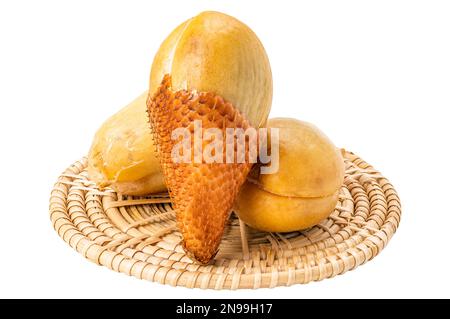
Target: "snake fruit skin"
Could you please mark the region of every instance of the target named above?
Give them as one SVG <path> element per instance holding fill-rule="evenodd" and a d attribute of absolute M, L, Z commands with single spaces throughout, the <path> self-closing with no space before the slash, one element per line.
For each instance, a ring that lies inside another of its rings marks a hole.
<path fill-rule="evenodd" d="M 212 128 L 217 128 L 221 130 L 224 137 L 226 128 L 239 128 L 248 129 L 250 125 L 241 113 L 219 96 L 211 93 L 181 90 L 175 91 L 171 90 L 171 79 L 166 74 L 160 87 L 153 97 L 149 97 L 147 102 L 149 118 L 169 191 L 176 213 L 178 226 L 183 236 L 183 246 L 190 257 L 201 263 L 207 263 L 214 257 L 217 252 L 225 226 L 235 199 L 251 167 L 250 163 L 224 163 L 206 163 L 204 157 L 200 163 L 195 163 L 192 156 L 191 163 L 178 163 L 172 159 L 172 150 L 177 141 L 172 139 L 172 131 L 177 128 L 187 128 L 191 134 L 191 147 L 194 148 L 194 121 L 201 121 L 203 129 Z M 235 138 L 232 145 L 236 146 L 239 141 Z M 207 142 L 202 141 L 204 148 Z"/>

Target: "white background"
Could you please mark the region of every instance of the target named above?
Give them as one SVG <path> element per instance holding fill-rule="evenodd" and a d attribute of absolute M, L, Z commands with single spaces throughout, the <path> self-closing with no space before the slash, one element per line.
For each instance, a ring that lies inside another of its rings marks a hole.
<path fill-rule="evenodd" d="M 0 195 L 0 297 L 142 297 L 146 298 L 229 297 L 243 298 L 378 297 L 450 297 L 449 251 L 450 245 L 449 177 L 450 39 L 450 7 L 448 1 L 241 1 L 0 1 L 0 102 L 1 170 Z M 274 96 L 271 116 L 289 116 L 313 122 L 331 137 L 335 144 L 354 151 L 377 168 L 394 183 L 402 199 L 403 213 L 400 228 L 385 250 L 371 262 L 337 278 L 307 285 L 254 291 L 205 291 L 171 287 L 138 280 L 97 266 L 85 260 L 56 235 L 48 218 L 49 193 L 59 173 L 73 162 L 87 153 L 94 133 L 103 121 L 146 89 L 152 58 L 161 42 L 176 25 L 204 10 L 218 10 L 233 15 L 250 26 L 259 36 L 267 50 L 273 70 Z"/>

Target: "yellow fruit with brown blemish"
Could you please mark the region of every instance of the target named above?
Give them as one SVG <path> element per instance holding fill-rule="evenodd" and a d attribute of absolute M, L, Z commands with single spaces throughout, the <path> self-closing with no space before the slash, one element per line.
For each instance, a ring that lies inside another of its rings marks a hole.
<path fill-rule="evenodd" d="M 312 124 L 289 118 L 275 118 L 268 121 L 268 128 L 279 128 L 279 171 L 273 174 L 252 174 L 242 188 L 235 205 L 235 210 L 243 221 L 250 226 L 264 231 L 275 232 L 286 232 L 304 229 L 312 226 L 329 216 L 335 207 L 338 199 L 339 190 L 342 185 L 344 176 L 344 162 L 340 151 L 334 145 L 327 136 Z"/>
<path fill-rule="evenodd" d="M 149 92 L 145 92 L 128 105 L 105 121 L 96 133 L 88 157 L 88 173 L 91 179 L 101 187 L 109 186 L 120 193 L 130 195 L 143 195 L 161 192 L 166 190 L 164 179 L 159 161 L 156 156 L 156 152 L 151 132 L 148 126 L 148 120 L 146 114 L 146 99 Z"/>
<path fill-rule="evenodd" d="M 194 121 L 200 121 L 203 128 L 218 128 L 225 137 L 226 128 L 240 128 L 259 127 L 265 125 L 270 110 L 272 95 L 272 79 L 270 66 L 265 50 L 254 32 L 247 26 L 233 17 L 217 12 L 204 12 L 188 20 L 176 28 L 162 44 L 154 59 L 150 77 L 150 92 L 147 105 L 150 120 L 166 181 L 176 212 L 178 225 L 183 237 L 183 247 L 192 258 L 202 263 L 208 263 L 216 253 L 234 201 L 252 165 L 248 163 L 214 163 L 210 164 L 203 162 L 199 164 L 177 163 L 171 158 L 171 152 L 176 142 L 171 139 L 172 132 L 178 128 L 192 128 Z"/>

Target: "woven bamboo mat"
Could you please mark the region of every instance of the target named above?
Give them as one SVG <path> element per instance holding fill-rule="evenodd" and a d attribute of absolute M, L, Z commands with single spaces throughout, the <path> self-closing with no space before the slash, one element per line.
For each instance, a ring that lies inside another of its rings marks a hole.
<path fill-rule="evenodd" d="M 344 184 L 341 189 L 339 201 L 332 215 L 318 225 L 303 231 L 281 234 L 256 231 L 244 225 L 233 214 L 225 231 L 219 253 L 210 265 L 199 265 L 192 262 L 184 253 L 180 244 L 181 237 L 176 228 L 175 217 L 167 193 L 146 197 L 125 197 L 109 189 L 101 191 L 88 179 L 85 158 L 73 164 L 60 176 L 51 193 L 50 204 L 50 217 L 54 228 L 61 238 L 87 259 L 116 271 L 147 280 L 177 286 L 219 289 L 257 288 L 281 286 L 320 280 L 342 274 L 374 258 L 387 244 L 399 225 L 401 213 L 400 201 L 393 186 L 374 168 L 352 153 L 345 152 L 346 173 Z"/>

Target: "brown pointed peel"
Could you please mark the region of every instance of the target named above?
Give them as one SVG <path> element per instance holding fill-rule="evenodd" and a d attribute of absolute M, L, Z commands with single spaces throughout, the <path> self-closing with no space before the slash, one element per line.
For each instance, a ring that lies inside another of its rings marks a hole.
<path fill-rule="evenodd" d="M 149 96 L 147 104 L 150 121 L 167 186 L 176 212 L 178 226 L 183 236 L 183 246 L 189 256 L 201 263 L 208 263 L 216 254 L 234 201 L 242 184 L 251 168 L 251 163 L 207 163 L 203 161 L 199 163 L 176 163 L 171 156 L 174 145 L 180 141 L 171 139 L 173 129 L 182 127 L 189 128 L 193 150 L 194 140 L 194 120 L 200 120 L 203 128 L 217 128 L 221 130 L 224 137 L 226 128 L 241 128 L 246 129 L 251 126 L 244 117 L 234 106 L 215 94 L 206 92 L 172 91 L 170 76 L 166 75 L 161 85 L 153 96 Z M 235 137 L 234 146 L 239 141 Z"/>

